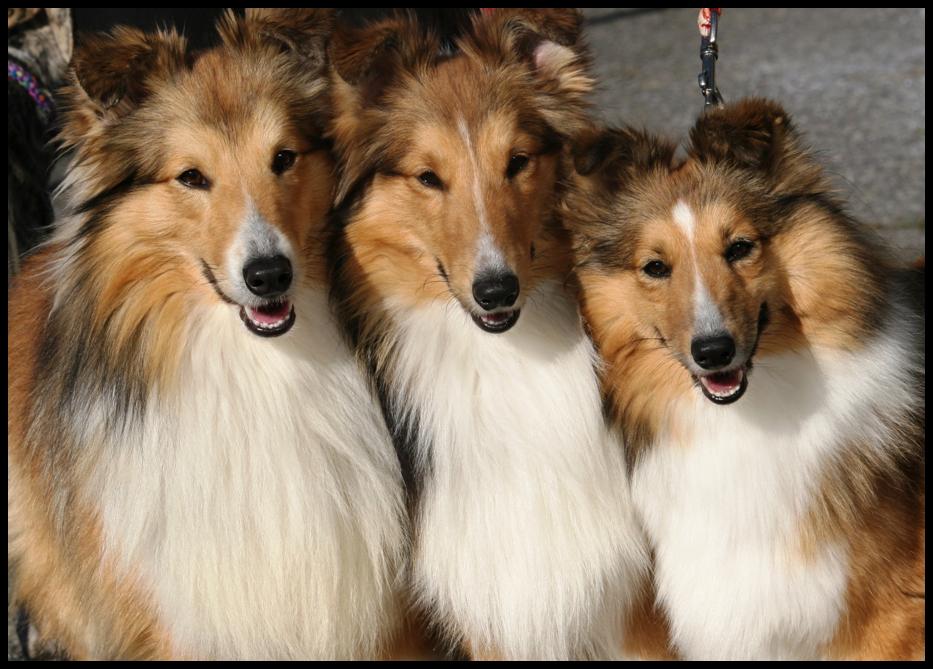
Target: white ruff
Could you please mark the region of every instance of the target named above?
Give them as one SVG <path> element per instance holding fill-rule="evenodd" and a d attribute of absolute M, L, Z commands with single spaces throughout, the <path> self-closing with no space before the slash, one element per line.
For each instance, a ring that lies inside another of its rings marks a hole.
<path fill-rule="evenodd" d="M 191 314 L 191 330 L 181 371 L 179 397 L 152 400 L 142 429 L 127 442 L 110 445 L 91 488 L 105 524 L 106 552 L 137 572 L 141 586 L 150 591 L 177 653 L 202 658 L 304 658 L 371 657 L 396 620 L 394 596 L 405 543 L 401 481 L 396 457 L 380 413 L 351 355 L 340 339 L 322 291 L 305 289 L 295 300 L 297 322 L 282 338 L 265 339 L 248 332 L 233 306 L 221 304 Z"/>
<path fill-rule="evenodd" d="M 411 409 L 420 429 L 419 458 L 431 463 L 421 498 L 421 513 L 416 535 L 415 578 L 419 596 L 477 651 L 491 652 L 509 658 L 558 658 L 617 655 L 622 629 L 621 616 L 645 567 L 644 539 L 634 522 L 621 445 L 606 432 L 593 362 L 594 352 L 582 329 L 576 306 L 556 283 L 546 284 L 530 296 L 515 327 L 504 334 L 483 333 L 457 303 L 437 304 L 415 310 L 394 310 L 397 358 L 391 371 L 397 398 Z"/>
<path fill-rule="evenodd" d="M 888 332 L 856 354 L 824 349 L 756 359 L 746 395 L 735 404 L 717 407 L 698 392 L 671 412 L 688 436 L 678 440 L 662 436 L 639 463 L 633 477 L 633 494 L 656 552 L 656 579 L 660 598 L 672 620 L 674 641 L 687 659 L 789 658 L 815 658 L 832 638 L 845 607 L 849 545 L 826 543 L 815 557 L 805 557 L 797 544 L 801 525 L 828 465 L 848 448 L 879 448 L 889 436 L 878 416 L 898 416 L 914 404 L 908 373 L 916 362 L 906 332 Z"/>

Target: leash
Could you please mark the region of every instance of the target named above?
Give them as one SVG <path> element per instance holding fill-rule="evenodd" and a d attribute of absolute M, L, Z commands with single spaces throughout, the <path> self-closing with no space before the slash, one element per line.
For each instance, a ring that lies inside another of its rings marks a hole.
<path fill-rule="evenodd" d="M 698 26 L 701 36 L 700 58 L 702 65 L 698 78 L 700 90 L 705 100 L 704 109 L 713 106 L 722 107 L 724 103 L 715 81 L 715 69 L 718 56 L 718 22 L 721 12 L 721 8 L 702 8 L 698 17 Z"/>

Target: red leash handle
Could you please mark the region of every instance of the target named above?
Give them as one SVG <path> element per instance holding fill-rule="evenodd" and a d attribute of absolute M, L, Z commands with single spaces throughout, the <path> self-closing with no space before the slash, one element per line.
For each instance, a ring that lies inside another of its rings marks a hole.
<path fill-rule="evenodd" d="M 714 13 L 721 16 L 722 10 L 721 8 L 702 8 L 699 13 L 698 20 L 698 27 L 702 38 L 703 37 L 709 37 L 711 28 L 711 14 Z"/>
<path fill-rule="evenodd" d="M 715 69 L 718 56 L 718 23 L 722 12 L 721 8 L 702 8 L 698 17 L 698 26 L 701 36 L 700 56 L 702 65 L 701 72 L 698 77 L 699 86 L 705 100 L 705 108 L 711 106 L 722 107 L 723 100 L 716 84 Z"/>

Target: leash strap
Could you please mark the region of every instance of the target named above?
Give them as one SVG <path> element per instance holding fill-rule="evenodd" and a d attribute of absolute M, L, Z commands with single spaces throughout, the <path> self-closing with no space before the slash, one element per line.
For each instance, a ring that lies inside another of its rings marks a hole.
<path fill-rule="evenodd" d="M 723 99 L 715 82 L 715 69 L 718 56 L 718 22 L 721 12 L 721 8 L 702 8 L 698 17 L 698 26 L 701 37 L 701 44 L 700 55 L 702 67 L 698 79 L 700 90 L 705 100 L 705 108 L 712 106 L 722 107 Z"/>

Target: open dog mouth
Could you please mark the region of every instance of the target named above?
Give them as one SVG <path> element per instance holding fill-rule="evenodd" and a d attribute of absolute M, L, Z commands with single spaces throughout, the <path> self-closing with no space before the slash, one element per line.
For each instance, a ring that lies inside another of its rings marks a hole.
<path fill-rule="evenodd" d="M 471 317 L 478 327 L 487 332 L 494 333 L 501 333 L 507 331 L 516 324 L 520 314 L 520 309 L 513 310 L 494 313 L 489 313 L 481 315 L 477 315 L 471 312 Z"/>
<path fill-rule="evenodd" d="M 712 402 L 723 405 L 735 402 L 744 395 L 748 387 L 748 375 L 752 368 L 752 359 L 757 352 L 762 333 L 770 322 L 768 303 L 761 303 L 759 310 L 756 337 L 750 353 L 744 364 L 732 370 L 715 372 L 701 375 L 694 375 L 694 379 L 698 384 L 706 397 Z"/>
<path fill-rule="evenodd" d="M 747 374 L 751 366 L 750 361 L 742 366 L 733 370 L 713 373 L 695 377 L 704 395 L 711 401 L 718 404 L 728 404 L 736 401 L 746 392 L 748 385 Z"/>
<path fill-rule="evenodd" d="M 269 337 L 279 336 L 289 331 L 295 322 L 296 316 L 294 308 L 290 301 L 284 297 L 279 299 L 271 300 L 258 307 L 251 307 L 241 306 L 239 312 L 241 319 L 250 331 L 260 336 Z"/>

